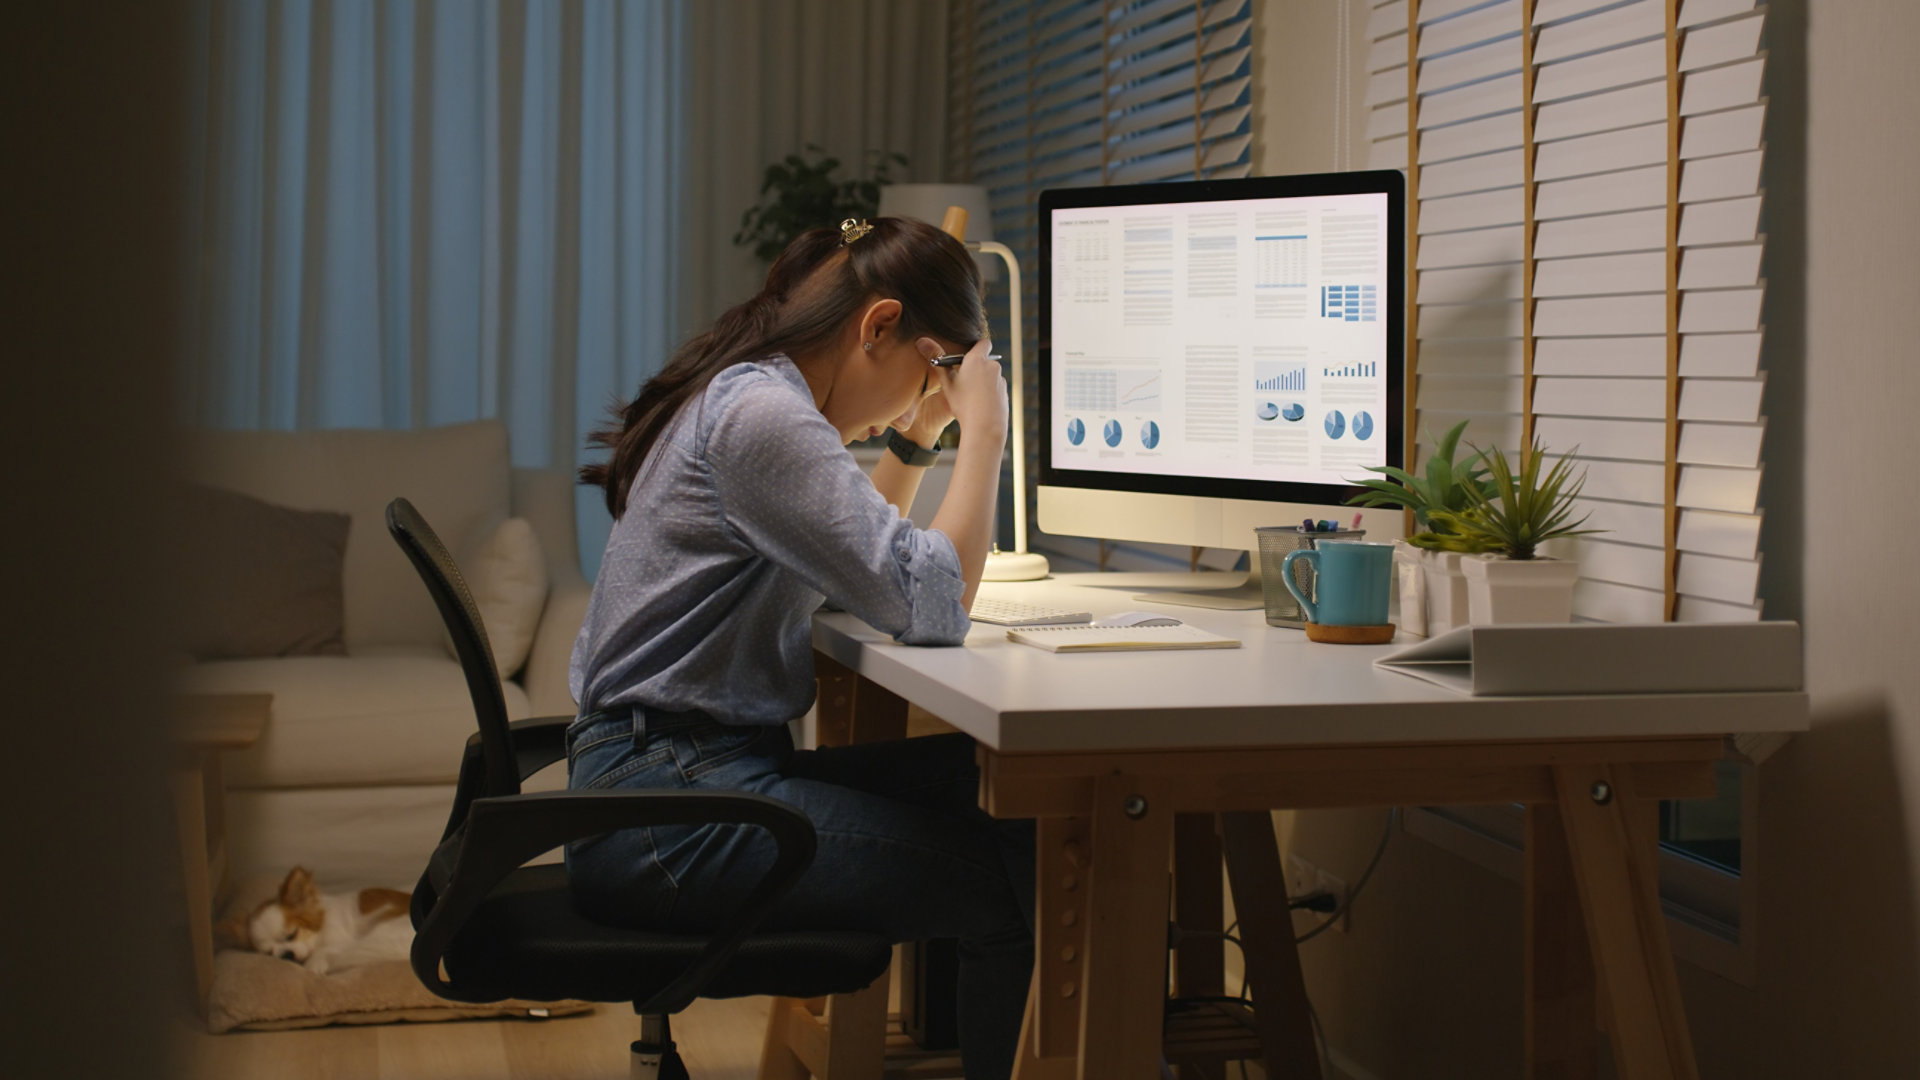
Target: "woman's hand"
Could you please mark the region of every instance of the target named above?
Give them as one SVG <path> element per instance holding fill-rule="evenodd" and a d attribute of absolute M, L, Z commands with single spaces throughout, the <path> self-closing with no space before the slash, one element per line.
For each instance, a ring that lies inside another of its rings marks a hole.
<path fill-rule="evenodd" d="M 1004 439 L 1008 426 L 1009 392 L 1000 364 L 987 358 L 992 346 L 990 340 L 983 338 L 968 350 L 963 361 L 954 367 L 934 368 L 934 376 L 941 384 L 941 392 L 929 398 L 922 406 L 923 413 L 931 408 L 947 412 L 959 421 L 969 436 Z"/>
<path fill-rule="evenodd" d="M 921 447 L 931 449 L 935 447 L 944 431 L 955 420 L 951 401 L 945 392 L 943 383 L 938 381 L 934 373 L 938 370 L 929 367 L 929 394 L 919 404 L 914 421 L 908 428 L 901 430 L 900 434 Z"/>

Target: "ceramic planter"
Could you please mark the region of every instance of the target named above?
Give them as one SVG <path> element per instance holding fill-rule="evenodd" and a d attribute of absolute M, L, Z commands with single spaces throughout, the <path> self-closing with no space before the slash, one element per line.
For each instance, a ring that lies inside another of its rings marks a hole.
<path fill-rule="evenodd" d="M 1433 636 L 1469 624 L 1468 584 L 1462 568 L 1462 557 L 1459 553 L 1424 550 L 1401 540 L 1395 544 L 1396 578 L 1400 588 L 1400 625 L 1408 632 Z"/>
<path fill-rule="evenodd" d="M 1467 586 L 1467 612 L 1472 625 L 1532 623 L 1563 623 L 1571 621 L 1573 592 L 1578 575 L 1578 565 L 1571 561 L 1540 557 L 1530 560 L 1513 560 L 1500 555 L 1470 555 L 1459 558 Z"/>

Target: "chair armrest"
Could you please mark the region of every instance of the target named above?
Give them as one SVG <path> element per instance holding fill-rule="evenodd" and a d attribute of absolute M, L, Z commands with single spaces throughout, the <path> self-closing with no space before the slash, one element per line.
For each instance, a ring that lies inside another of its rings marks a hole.
<path fill-rule="evenodd" d="M 767 829 L 777 845 L 773 865 L 754 887 L 731 924 L 712 934 L 706 947 L 687 969 L 648 1002 L 634 1004 L 642 1013 L 678 1011 L 729 961 L 743 940 L 760 923 L 811 863 L 817 842 L 812 824 L 799 810 L 778 800 L 743 792 L 567 791 L 475 799 L 465 827 L 442 844 L 414 896 L 413 920 L 417 930 L 410 961 L 420 981 L 438 995 L 461 1001 L 458 989 L 441 978 L 441 962 L 454 938 L 488 895 L 509 874 L 533 858 L 571 841 L 631 828 L 673 824 L 745 824 Z"/>
<path fill-rule="evenodd" d="M 525 719 L 509 723 L 519 777 L 524 782 L 542 769 L 566 757 L 565 732 L 576 717 L 570 714 Z"/>

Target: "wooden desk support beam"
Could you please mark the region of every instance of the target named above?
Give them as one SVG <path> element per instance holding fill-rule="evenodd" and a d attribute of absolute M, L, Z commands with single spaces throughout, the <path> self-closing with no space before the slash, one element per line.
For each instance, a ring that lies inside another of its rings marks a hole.
<path fill-rule="evenodd" d="M 1078 1080 L 1150 1080 L 1131 1070 L 1142 1062 L 1158 1062 L 1161 1054 L 1167 977 L 1166 920 L 1170 896 L 1169 875 L 1174 812 L 1165 778 L 1116 775 L 1097 780 L 1091 818 L 1091 890 L 1096 900 L 1089 907 L 1082 1002 Z"/>
<path fill-rule="evenodd" d="M 1223 814 L 1226 855 L 1248 977 L 1254 996 L 1254 1021 L 1259 1033 L 1267 1076 L 1321 1080 L 1320 1059 L 1311 1026 L 1303 974 L 1294 935 L 1284 872 L 1280 865 L 1271 814 L 1264 811 Z"/>

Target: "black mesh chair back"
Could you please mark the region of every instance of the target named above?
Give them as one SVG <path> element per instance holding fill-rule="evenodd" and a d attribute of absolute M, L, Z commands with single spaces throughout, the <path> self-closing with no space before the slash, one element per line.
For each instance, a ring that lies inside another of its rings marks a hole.
<path fill-rule="evenodd" d="M 426 584 L 454 644 L 478 721 L 483 763 L 483 788 L 468 797 L 516 795 L 520 790 L 505 700 L 497 667 L 477 606 L 457 565 L 442 541 L 408 500 L 399 497 L 389 504 L 386 515 L 388 529 Z"/>

